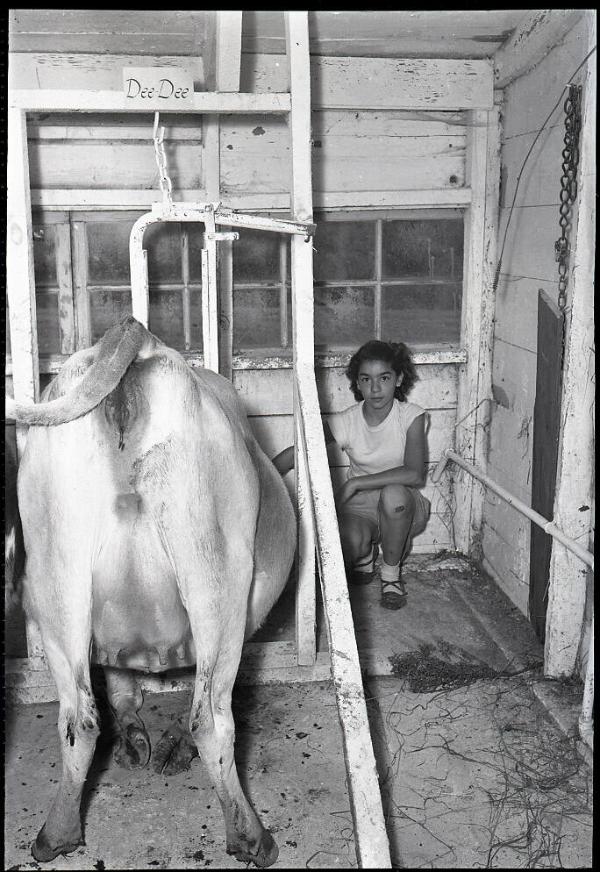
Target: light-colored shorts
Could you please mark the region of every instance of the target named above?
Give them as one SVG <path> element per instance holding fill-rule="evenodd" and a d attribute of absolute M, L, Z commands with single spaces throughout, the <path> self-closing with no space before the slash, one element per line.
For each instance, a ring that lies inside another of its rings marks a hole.
<path fill-rule="evenodd" d="M 381 489 L 360 491 L 344 504 L 338 513 L 340 517 L 345 516 L 357 516 L 368 521 L 372 529 L 373 541 L 379 542 L 381 537 L 379 526 L 379 504 Z M 415 510 L 409 535 L 411 539 L 424 531 L 430 514 L 430 502 L 417 488 L 408 488 L 415 501 Z"/>

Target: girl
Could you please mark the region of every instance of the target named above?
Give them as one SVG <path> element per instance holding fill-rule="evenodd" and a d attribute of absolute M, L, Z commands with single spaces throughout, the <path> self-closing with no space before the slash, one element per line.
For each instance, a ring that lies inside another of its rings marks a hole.
<path fill-rule="evenodd" d="M 347 479 L 335 496 L 342 549 L 349 583 L 365 584 L 372 582 L 378 546 L 382 548 L 381 580 L 381 606 L 396 610 L 406 603 L 406 590 L 400 575 L 401 563 L 411 547 L 413 537 L 424 530 L 429 516 L 430 503 L 419 490 L 425 485 L 427 455 L 425 411 L 406 399 L 417 378 L 409 350 L 404 344 L 370 340 L 352 356 L 346 371 L 357 404 L 331 416 L 324 426 L 326 443 L 334 441 L 346 452 L 350 462 Z M 283 476 L 293 465 L 293 445 L 275 457 L 272 461 Z"/>

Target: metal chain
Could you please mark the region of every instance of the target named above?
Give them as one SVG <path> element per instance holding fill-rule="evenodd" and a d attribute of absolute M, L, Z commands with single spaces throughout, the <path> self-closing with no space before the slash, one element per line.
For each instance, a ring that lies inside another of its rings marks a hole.
<path fill-rule="evenodd" d="M 164 139 L 164 127 L 158 128 L 159 120 L 159 112 L 155 112 L 154 119 L 153 135 L 155 156 L 159 174 L 159 183 L 163 196 L 163 200 L 168 206 L 172 206 L 172 184 L 168 173 L 167 162 L 163 139 Z"/>
<path fill-rule="evenodd" d="M 577 175 L 579 159 L 579 142 L 581 126 L 581 86 L 569 85 L 569 94 L 564 104 L 565 118 L 565 128 L 562 169 L 560 197 L 559 220 L 561 231 L 561 236 L 555 243 L 555 258 L 558 263 L 559 280 L 558 285 L 558 306 L 561 311 L 565 310 L 570 249 L 569 240 L 571 225 L 572 208 L 577 195 Z"/>

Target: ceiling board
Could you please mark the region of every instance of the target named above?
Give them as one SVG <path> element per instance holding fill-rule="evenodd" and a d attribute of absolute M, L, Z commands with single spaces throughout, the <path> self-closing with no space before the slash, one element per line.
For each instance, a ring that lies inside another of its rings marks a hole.
<path fill-rule="evenodd" d="M 492 56 L 527 14 L 527 10 L 400 10 L 393 11 L 309 11 L 310 50 L 312 55 L 347 56 L 482 58 Z M 204 51 L 207 13 L 203 11 L 155 11 L 83 9 L 12 9 L 9 20 L 9 42 L 11 51 L 113 54 L 198 55 Z M 243 51 L 249 53 L 285 53 L 285 23 L 283 11 L 243 10 Z"/>

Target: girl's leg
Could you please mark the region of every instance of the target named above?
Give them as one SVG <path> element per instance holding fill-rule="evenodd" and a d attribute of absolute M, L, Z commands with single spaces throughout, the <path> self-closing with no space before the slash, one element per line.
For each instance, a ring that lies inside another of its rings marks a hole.
<path fill-rule="evenodd" d="M 357 565 L 368 561 L 372 553 L 374 540 L 376 533 L 374 525 L 365 518 L 357 515 L 341 513 L 338 517 L 340 536 L 345 567 L 349 576 L 356 575 L 353 571 Z M 371 580 L 372 567 L 359 573 L 367 577 L 361 580 L 363 584 Z M 359 579 L 350 579 L 357 583 Z"/>
<path fill-rule="evenodd" d="M 381 570 L 382 592 L 382 606 L 394 609 L 402 607 L 406 601 L 406 592 L 400 578 L 400 565 L 408 548 L 411 528 L 415 513 L 415 499 L 409 487 L 399 485 L 389 485 L 382 489 L 379 504 L 379 522 L 383 559 Z"/>

